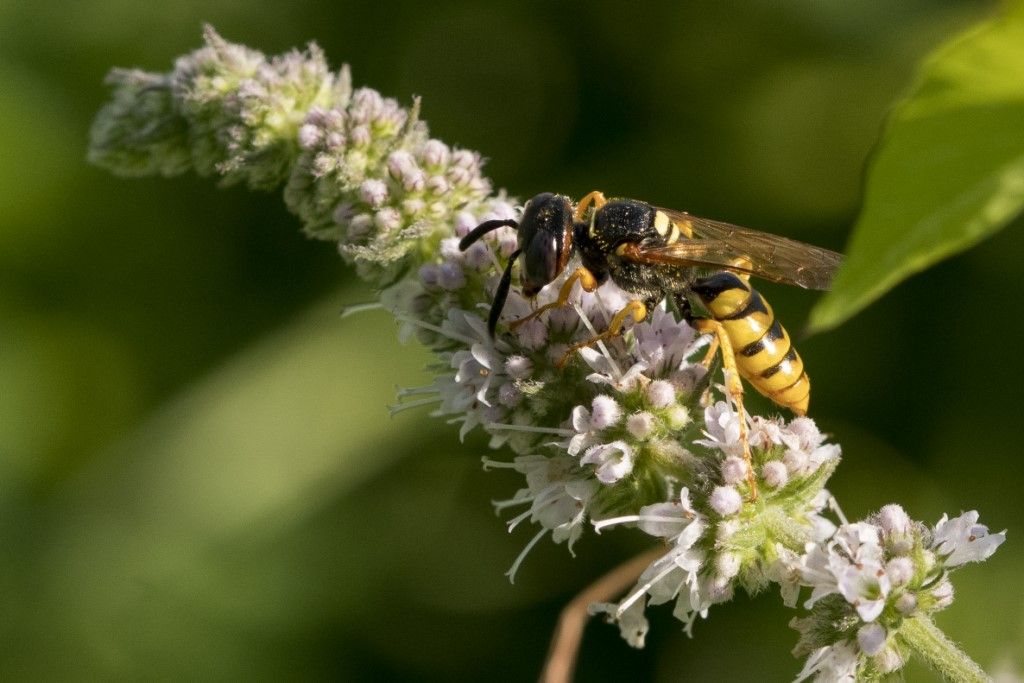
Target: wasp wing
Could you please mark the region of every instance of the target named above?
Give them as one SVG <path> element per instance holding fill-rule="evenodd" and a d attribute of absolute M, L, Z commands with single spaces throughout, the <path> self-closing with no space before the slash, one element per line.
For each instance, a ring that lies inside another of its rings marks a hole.
<path fill-rule="evenodd" d="M 842 261 L 842 255 L 832 251 L 771 234 L 694 216 L 684 212 L 659 209 L 668 215 L 684 233 L 691 232 L 694 239 L 682 239 L 669 245 L 653 246 L 638 245 L 624 256 L 638 262 L 725 269 L 809 289 L 827 290 Z"/>

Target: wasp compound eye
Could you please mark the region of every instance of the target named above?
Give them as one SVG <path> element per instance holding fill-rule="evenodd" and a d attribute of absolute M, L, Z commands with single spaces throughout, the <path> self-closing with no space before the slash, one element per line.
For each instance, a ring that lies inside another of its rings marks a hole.
<path fill-rule="evenodd" d="M 523 258 L 522 287 L 524 296 L 532 297 L 558 275 L 558 254 L 559 248 L 555 236 L 545 232 L 537 232 L 533 236 L 529 244 L 524 247 Z"/>

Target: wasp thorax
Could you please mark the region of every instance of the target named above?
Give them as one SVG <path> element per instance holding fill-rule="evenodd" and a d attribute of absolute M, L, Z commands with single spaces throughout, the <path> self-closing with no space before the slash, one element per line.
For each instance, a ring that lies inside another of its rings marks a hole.
<path fill-rule="evenodd" d="M 556 278 L 565 267 L 570 253 L 573 224 L 573 210 L 569 198 L 551 193 L 543 193 L 535 196 L 527 203 L 519 225 L 519 245 L 522 251 L 521 276 L 523 294 L 528 297 L 535 296 L 539 290 Z"/>

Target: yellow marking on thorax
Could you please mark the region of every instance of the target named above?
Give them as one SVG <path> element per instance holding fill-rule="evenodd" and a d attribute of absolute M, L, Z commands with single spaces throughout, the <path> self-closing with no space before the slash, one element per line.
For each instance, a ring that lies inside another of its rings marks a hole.
<path fill-rule="evenodd" d="M 661 211 L 656 211 L 653 223 L 653 226 L 661 237 L 665 237 L 672 226 L 672 223 L 668 215 Z"/>

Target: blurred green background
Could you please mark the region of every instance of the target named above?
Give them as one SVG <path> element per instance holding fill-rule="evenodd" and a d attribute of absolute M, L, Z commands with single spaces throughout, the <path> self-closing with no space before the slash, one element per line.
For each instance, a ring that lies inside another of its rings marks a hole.
<path fill-rule="evenodd" d="M 979 1 L 818 0 L 672 3 L 566 2 L 176 2 L 2 0 L 0 9 L 0 675 L 5 679 L 149 679 L 530 680 L 539 670 L 557 612 L 573 594 L 639 548 L 627 532 L 583 539 L 573 560 L 561 546 L 539 545 L 511 587 L 502 575 L 530 533 L 507 534 L 488 503 L 520 485 L 518 476 L 479 471 L 486 441 L 477 434 L 460 446 L 455 428 L 419 412 L 387 416 L 395 388 L 424 382 L 425 352 L 396 342 L 394 324 L 381 312 L 339 319 L 341 306 L 372 299 L 327 245 L 305 240 L 278 196 L 222 189 L 198 178 L 123 180 L 85 165 L 88 125 L 107 95 L 101 79 L 113 65 L 167 71 L 175 57 L 199 46 L 201 22 L 211 22 L 227 38 L 273 54 L 316 39 L 335 65 L 351 63 L 355 81 L 407 102 L 419 93 L 434 136 L 484 153 L 494 183 L 522 197 L 550 189 L 578 196 L 595 187 L 841 249 L 856 213 L 862 169 L 889 106 L 906 89 L 920 57 L 995 9 Z M 1024 235 L 1018 226 L 908 282 L 841 329 L 800 343 L 815 384 L 812 416 L 844 446 L 845 461 L 830 486 L 852 518 L 897 500 L 921 520 L 977 507 L 990 527 L 1010 530 L 1009 541 L 989 563 L 956 574 L 959 599 L 938 622 L 989 670 L 1012 661 L 1024 644 L 1020 405 Z M 581 655 L 578 680 L 789 680 L 801 665 L 788 653 L 797 638 L 775 594 L 717 607 L 689 641 L 664 609 L 657 611 L 646 651 L 631 651 L 610 626 L 591 625 Z M 780 319 L 799 331 L 814 295 L 765 284 Z M 931 680 L 930 673 L 914 668 L 910 680 Z"/>

